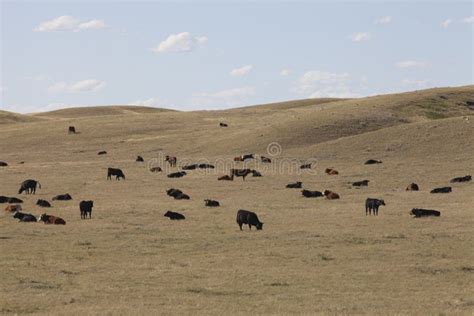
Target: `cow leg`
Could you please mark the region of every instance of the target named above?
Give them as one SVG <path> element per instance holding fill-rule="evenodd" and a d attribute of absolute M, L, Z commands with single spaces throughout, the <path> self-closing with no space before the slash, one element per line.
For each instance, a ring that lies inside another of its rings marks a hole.
<path fill-rule="evenodd" d="M 369 212 L 369 208 L 366 207 L 366 216 L 367 216 Z"/>
<path fill-rule="evenodd" d="M 241 231 L 242 231 L 242 223 L 238 223 L 239 226 Z"/>
<path fill-rule="evenodd" d="M 249 225 L 249 230 L 251 230 L 251 224 L 247 224 Z"/>

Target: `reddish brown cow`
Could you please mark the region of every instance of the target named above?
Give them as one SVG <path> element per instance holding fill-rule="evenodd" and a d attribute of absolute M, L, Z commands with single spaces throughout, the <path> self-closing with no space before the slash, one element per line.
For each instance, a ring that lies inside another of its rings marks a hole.
<path fill-rule="evenodd" d="M 331 168 L 327 168 L 325 171 L 326 174 L 331 175 L 337 175 L 339 174 L 337 170 Z"/>
<path fill-rule="evenodd" d="M 5 209 L 6 212 L 14 212 L 21 211 L 22 209 L 21 205 L 17 204 L 13 205 L 7 205 Z"/>
<path fill-rule="evenodd" d="M 51 215 L 43 214 L 39 217 L 38 221 L 43 221 L 45 225 L 46 224 L 65 225 L 66 223 L 64 219 Z"/>
<path fill-rule="evenodd" d="M 337 193 L 327 190 L 326 189 L 323 193 L 323 194 L 326 198 L 326 199 L 330 200 L 339 199 L 340 197 Z"/>
<path fill-rule="evenodd" d="M 177 158 L 175 157 L 171 157 L 173 156 L 166 155 L 165 157 L 165 161 L 169 162 L 170 166 L 174 167 L 175 165 L 176 167 L 177 162 Z"/>

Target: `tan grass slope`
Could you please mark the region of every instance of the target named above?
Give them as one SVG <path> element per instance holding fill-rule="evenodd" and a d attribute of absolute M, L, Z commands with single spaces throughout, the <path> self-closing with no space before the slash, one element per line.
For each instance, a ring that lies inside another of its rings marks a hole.
<path fill-rule="evenodd" d="M 474 183 L 450 184 L 449 180 L 455 176 L 474 175 L 474 115 L 467 102 L 474 101 L 474 86 L 444 88 L 350 100 L 307 100 L 221 111 L 178 112 L 130 108 L 69 109 L 38 115 L 0 126 L 0 161 L 8 161 L 9 167 L 0 167 L 0 195 L 22 197 L 24 211 L 38 215 L 44 212 L 62 217 L 68 223 L 64 226 L 50 226 L 38 223 L 17 223 L 10 214 L 0 212 L 0 314 L 131 314 L 306 314 L 414 314 L 452 314 L 471 315 L 474 311 L 474 216 Z M 271 157 L 271 165 L 251 161 L 247 166 L 259 170 L 264 176 L 223 182 L 216 179 L 234 167 L 244 167 L 242 163 L 233 163 L 233 157 L 248 152 Z M 164 160 L 164 154 L 177 155 L 179 165 L 197 162 L 214 163 L 217 168 L 207 172 L 195 170 L 179 180 L 167 178 L 165 174 L 181 169 L 168 167 Z M 237 209 L 247 209 L 257 213 L 264 226 L 262 231 L 240 231 L 235 221 Z M 341 195 L 340 200 L 304 199 L 299 190 L 285 188 L 286 184 L 301 180 L 305 189 L 322 191 L 328 189 Z M 35 196 L 17 195 L 19 183 L 28 178 L 40 180 L 42 187 Z M 378 217 L 365 215 L 364 202 L 367 197 L 383 198 L 387 205 L 381 208 Z M 414 206 L 442 211 L 439 218 L 412 219 L 408 213 Z M 48 199 L 63 193 L 72 194 L 73 201 L 52 201 L 52 209 L 41 209 L 35 205 L 37 199 Z M 95 200 L 91 220 L 80 220 L 79 205 L 80 200 Z M 126 175 L 126 181 L 106 181 L 106 167 L 120 167 Z M 177 201 L 167 196 L 165 190 L 174 187 L 192 196 L 190 200 Z M 186 221 L 174 222 L 162 216 L 168 210 L 184 213 Z M 430 189 L 448 185 L 454 188 L 450 194 L 429 194 Z M 216 199 L 222 204 L 219 208 L 205 208 L 203 199 Z M 349 183 L 369 179 L 368 188 L 354 189 Z M 315 162 L 314 168 L 303 172 L 297 167 L 308 160 Z M 404 187 L 415 181 L 422 189 L 418 192 L 407 192 Z M 383 164 L 367 166 L 363 162 L 370 158 L 383 160 Z M 340 175 L 330 176 L 324 173 L 325 168 L 336 168 Z M 68 125 L 74 125 L 81 134 L 67 135 Z M 149 173 L 148 168 L 162 166 L 163 173 Z M 145 163 L 134 162 L 137 155 L 145 157 Z M 220 128 L 218 122 L 226 122 L 230 127 Z M 107 150 L 107 155 L 96 155 L 99 150 Z"/>

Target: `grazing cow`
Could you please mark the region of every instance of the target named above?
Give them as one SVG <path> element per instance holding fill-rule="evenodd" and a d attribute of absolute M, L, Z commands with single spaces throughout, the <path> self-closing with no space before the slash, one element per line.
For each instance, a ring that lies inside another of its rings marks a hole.
<path fill-rule="evenodd" d="M 93 201 L 89 200 L 87 201 L 81 201 L 79 205 L 81 219 L 87 219 L 87 213 L 89 216 L 89 220 L 91 217 L 91 216 L 93 205 Z"/>
<path fill-rule="evenodd" d="M 215 167 L 214 165 L 205 163 L 202 163 L 197 166 L 201 169 L 214 169 Z"/>
<path fill-rule="evenodd" d="M 378 211 L 379 207 L 383 205 L 384 206 L 386 205 L 384 201 L 384 200 L 369 198 L 367 198 L 365 204 L 366 211 L 366 215 L 371 215 L 372 212 L 374 216 L 375 215 L 378 216 Z"/>
<path fill-rule="evenodd" d="M 221 122 L 219 124 L 220 127 L 228 127 L 228 124 Z"/>
<path fill-rule="evenodd" d="M 340 198 L 339 194 L 336 193 L 328 190 L 325 190 L 323 193 L 323 195 L 327 198 L 325 199 L 331 200 L 338 199 Z"/>
<path fill-rule="evenodd" d="M 41 188 L 41 184 L 37 181 L 35 180 L 29 179 L 22 182 L 20 188 L 18 192 L 18 194 L 20 194 L 25 191 L 27 195 L 28 194 L 35 194 L 37 186 L 40 188 Z"/>
<path fill-rule="evenodd" d="M 178 189 L 172 189 L 174 188 L 167 190 L 167 195 L 172 196 L 174 199 L 179 200 L 185 199 L 188 200 L 190 199 L 189 195 L 185 194 L 180 190 Z"/>
<path fill-rule="evenodd" d="M 304 164 L 300 166 L 300 169 L 310 169 L 312 168 L 312 164 L 310 163 L 306 163 L 308 164 Z"/>
<path fill-rule="evenodd" d="M 234 175 L 228 176 L 230 175 L 223 175 L 225 176 L 218 177 L 219 182 L 220 181 L 222 180 L 229 181 L 233 181 Z"/>
<path fill-rule="evenodd" d="M 69 134 L 76 134 L 76 130 L 74 126 L 69 126 L 68 131 Z"/>
<path fill-rule="evenodd" d="M 261 157 L 261 162 L 266 163 L 271 163 L 271 159 L 267 157 L 261 156 L 260 159 Z"/>
<path fill-rule="evenodd" d="M 363 180 L 361 181 L 357 181 L 352 183 L 352 186 L 357 187 L 368 186 L 369 180 Z"/>
<path fill-rule="evenodd" d="M 21 205 L 17 204 L 13 205 L 7 205 L 5 209 L 6 212 L 11 212 L 9 213 L 15 212 L 23 210 L 22 209 Z"/>
<path fill-rule="evenodd" d="M 125 176 L 122 170 L 117 168 L 108 168 L 107 177 L 108 181 L 109 179 L 110 181 L 112 176 L 116 176 L 116 180 L 120 180 L 120 178 L 124 178 L 122 179 L 125 180 Z"/>
<path fill-rule="evenodd" d="M 168 178 L 179 178 L 185 176 L 187 173 L 184 171 L 181 171 L 173 173 L 167 175 Z"/>
<path fill-rule="evenodd" d="M 99 150 L 98 155 L 103 155 L 107 154 L 107 151 L 100 151 Z"/>
<path fill-rule="evenodd" d="M 323 195 L 323 193 L 318 191 L 312 191 L 304 189 L 301 191 L 303 196 L 307 198 L 320 197 L 324 196 Z"/>
<path fill-rule="evenodd" d="M 42 199 L 38 199 L 36 203 L 36 205 L 40 206 L 41 207 L 51 207 L 51 204 L 47 201 Z"/>
<path fill-rule="evenodd" d="M 255 226 L 257 230 L 262 230 L 263 226 L 263 222 L 260 222 L 256 213 L 245 210 L 238 210 L 236 220 L 239 226 L 240 230 L 242 230 L 242 225 L 244 224 L 248 224 L 249 226 L 249 230 L 251 230 L 251 226 Z"/>
<path fill-rule="evenodd" d="M 39 216 L 41 217 L 38 218 L 38 222 L 43 221 L 45 225 L 46 224 L 63 225 L 67 224 L 66 223 L 65 220 L 59 217 L 58 217 L 51 215 L 47 215 L 46 213 Z"/>
<path fill-rule="evenodd" d="M 23 200 L 20 199 L 15 197 L 9 197 L 8 199 L 8 203 L 10 204 L 19 203 L 23 203 Z"/>
<path fill-rule="evenodd" d="M 176 212 L 168 211 L 164 214 L 164 217 L 168 217 L 171 220 L 184 220 L 185 218 L 186 217 L 182 214 Z"/>
<path fill-rule="evenodd" d="M 211 200 L 207 199 L 203 201 L 205 201 L 205 206 L 212 207 L 219 207 L 220 205 L 221 204 L 217 201 L 215 200 Z"/>
<path fill-rule="evenodd" d="M 410 215 L 413 215 L 415 219 L 416 218 L 422 217 L 433 216 L 439 217 L 440 216 L 440 212 L 439 211 L 426 209 L 413 208 L 410 212 Z"/>
<path fill-rule="evenodd" d="M 245 177 L 251 173 L 253 173 L 251 169 L 231 169 L 231 175 L 238 177 L 242 177 L 244 181 L 245 179 Z"/>
<path fill-rule="evenodd" d="M 450 180 L 451 183 L 468 182 L 472 180 L 472 176 L 471 175 L 467 175 L 462 177 L 457 177 Z"/>
<path fill-rule="evenodd" d="M 137 156 L 136 161 L 137 162 L 144 162 L 144 160 L 142 156 Z"/>
<path fill-rule="evenodd" d="M 406 189 L 406 191 L 419 191 L 419 186 L 415 183 L 411 183 Z"/>
<path fill-rule="evenodd" d="M 252 170 L 252 176 L 255 177 L 262 177 L 262 175 L 259 171 L 255 170 Z"/>
<path fill-rule="evenodd" d="M 327 168 L 325 171 L 326 174 L 331 175 L 337 175 L 339 174 L 337 170 L 331 168 Z"/>
<path fill-rule="evenodd" d="M 8 163 L 1 161 L 0 162 L 0 167 L 4 167 L 8 166 Z"/>
<path fill-rule="evenodd" d="M 293 182 L 295 183 L 290 183 L 286 185 L 286 188 L 302 188 L 302 182 Z"/>
<path fill-rule="evenodd" d="M 67 193 L 65 194 L 58 195 L 52 198 L 52 200 L 56 200 L 63 201 L 72 200 L 72 196 Z"/>
<path fill-rule="evenodd" d="M 365 164 L 368 165 L 375 164 L 379 164 L 383 162 L 379 160 L 370 159 L 366 161 Z"/>
<path fill-rule="evenodd" d="M 151 169 L 150 167 L 150 172 L 162 172 L 162 168 L 160 167 L 152 167 Z"/>
<path fill-rule="evenodd" d="M 169 162 L 170 166 L 172 167 L 176 166 L 177 162 L 177 158 L 175 157 L 171 157 L 173 156 L 166 155 L 165 157 L 165 161 Z"/>
<path fill-rule="evenodd" d="M 236 156 L 238 157 L 234 157 L 234 161 L 236 162 L 240 162 L 244 161 L 242 157 L 243 156 Z"/>
<path fill-rule="evenodd" d="M 450 187 L 439 187 L 441 188 L 436 188 L 430 191 L 430 193 L 448 193 L 452 192 L 452 188 Z"/>
<path fill-rule="evenodd" d="M 37 218 L 33 215 L 32 214 L 22 213 L 17 211 L 13 216 L 14 218 L 19 219 L 19 222 L 37 222 Z"/>

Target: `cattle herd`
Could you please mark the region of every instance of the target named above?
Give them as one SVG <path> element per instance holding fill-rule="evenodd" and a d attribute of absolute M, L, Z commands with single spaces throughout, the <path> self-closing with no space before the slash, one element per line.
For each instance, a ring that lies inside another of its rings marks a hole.
<path fill-rule="evenodd" d="M 0 203 L 8 203 L 5 211 L 13 213 L 13 217 L 21 222 L 43 222 L 47 224 L 65 225 L 66 221 L 62 218 L 44 213 L 38 217 L 27 213 L 22 213 L 21 198 L 0 196 Z M 301 180 L 285 185 L 290 189 L 301 189 L 302 196 L 306 198 L 314 198 L 323 197 L 329 200 L 340 199 L 340 194 L 329 190 L 319 191 L 304 189 Z M 262 230 L 263 226 L 256 213 L 241 209 L 237 211 L 236 221 L 241 231 L 243 224 L 248 225 L 250 230 L 253 225 L 258 230 Z M 233 181 L 235 177 L 242 177 L 243 182 L 248 175 L 255 177 L 262 177 L 261 173 L 254 169 L 230 169 L 230 174 L 218 177 L 217 180 Z M 188 175 L 184 170 L 207 169 L 215 169 L 212 164 L 192 164 L 181 166 L 182 170 L 168 174 L 168 178 L 180 178 Z M 20 184 L 18 194 L 35 194 L 37 189 L 41 189 L 41 183 L 32 179 L 27 179 Z M 366 215 L 378 215 L 379 207 L 386 205 L 384 199 L 367 198 L 365 202 Z M 80 219 L 92 219 L 93 200 L 79 202 Z M 441 215 L 440 211 L 418 208 L 413 208 L 409 214 L 416 218 Z M 167 195 L 177 200 L 188 200 L 192 198 L 179 189 L 171 188 L 166 191 Z M 107 180 L 112 180 L 112 176 L 117 180 L 126 180 L 124 172 L 118 168 L 107 168 Z M 172 220 L 185 220 L 185 215 L 167 210 L 164 216 Z M 245 154 L 234 158 L 234 162 L 243 162 L 257 158 L 255 154 Z M 452 192 L 452 186 L 433 188 L 430 193 L 436 194 Z M 65 201 L 72 200 L 71 194 L 65 193 L 53 197 L 52 201 Z M 451 183 L 469 182 L 473 179 L 470 175 L 452 178 Z M 359 188 L 369 186 L 369 180 L 361 180 L 350 183 L 354 187 Z M 219 201 L 209 199 L 205 199 L 203 204 L 207 207 L 220 207 Z M 164 160 L 169 163 L 171 167 L 177 167 L 177 157 L 167 155 Z M 43 199 L 39 199 L 35 204 L 40 207 L 47 208 L 52 208 L 51 203 Z M 324 172 L 331 176 L 340 174 L 337 170 L 328 167 Z M 412 183 L 405 190 L 410 191 L 420 191 L 419 185 Z M 365 162 L 366 165 L 379 164 L 383 161 L 370 159 Z M 271 159 L 260 155 L 261 163 L 271 163 Z M 300 169 L 312 169 L 312 163 L 300 165 Z M 163 172 L 162 167 L 151 167 L 150 172 Z M 72 125 L 67 131 L 72 134 L 76 134 L 76 129 Z M 137 155 L 136 162 L 144 162 L 143 157 Z M 7 162 L 0 162 L 0 166 L 8 166 Z M 107 154 L 104 150 L 98 155 Z"/>

